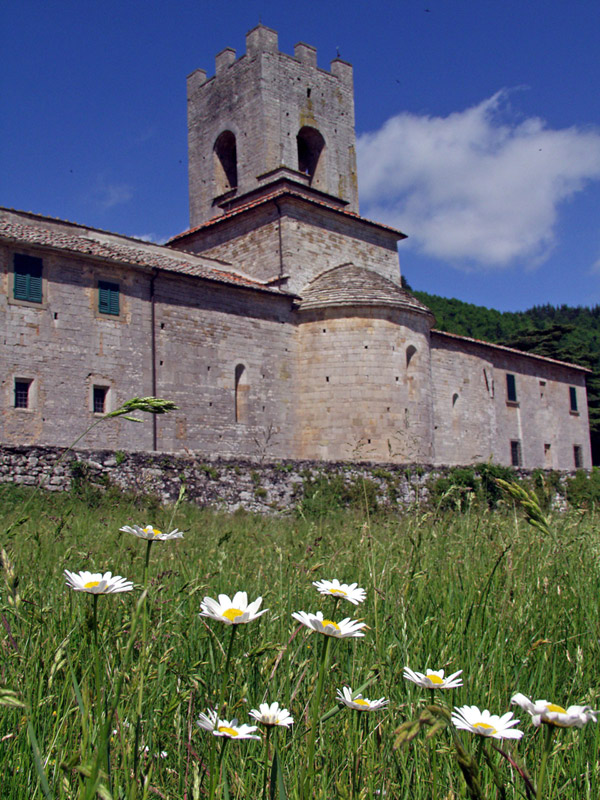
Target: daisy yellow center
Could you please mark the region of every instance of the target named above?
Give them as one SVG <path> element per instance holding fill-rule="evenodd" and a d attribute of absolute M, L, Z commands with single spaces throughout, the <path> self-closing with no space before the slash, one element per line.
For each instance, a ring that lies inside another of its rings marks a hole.
<path fill-rule="evenodd" d="M 335 594 L 343 596 L 347 596 L 347 593 L 344 591 L 340 589 L 337 589 L 334 588 L 330 589 L 330 594 Z"/>
<path fill-rule="evenodd" d="M 547 707 L 547 711 L 552 712 L 565 714 L 567 713 L 565 709 L 555 704 L 550 703 Z"/>
<path fill-rule="evenodd" d="M 244 612 L 238 609 L 232 607 L 226 610 L 223 614 L 224 617 L 233 622 L 234 620 L 243 615 Z"/>
<path fill-rule="evenodd" d="M 437 675 L 433 674 L 427 674 L 426 676 L 427 678 L 432 684 L 437 685 L 442 685 L 444 682 L 442 678 Z"/>
<path fill-rule="evenodd" d="M 325 619 L 324 619 L 322 623 L 323 627 L 325 627 L 328 625 L 333 626 L 336 630 L 340 631 L 339 625 L 333 621 Z"/>
<path fill-rule="evenodd" d="M 89 589 L 97 587 L 100 583 L 100 581 L 91 581 L 83 585 L 85 589 Z"/>
<path fill-rule="evenodd" d="M 219 726 L 218 728 L 218 732 L 226 734 L 230 736 L 234 737 L 238 736 L 238 731 L 230 727 L 226 726 Z"/>
<path fill-rule="evenodd" d="M 492 725 L 485 723 L 481 722 L 473 723 L 473 727 L 482 729 L 491 734 L 496 733 L 496 729 Z"/>
<path fill-rule="evenodd" d="M 369 703 L 365 700 L 361 698 L 357 698 L 353 700 L 355 704 L 368 707 Z"/>
<path fill-rule="evenodd" d="M 154 528 L 152 528 L 152 532 L 155 537 L 159 535 L 161 535 L 162 532 L 158 529 Z"/>

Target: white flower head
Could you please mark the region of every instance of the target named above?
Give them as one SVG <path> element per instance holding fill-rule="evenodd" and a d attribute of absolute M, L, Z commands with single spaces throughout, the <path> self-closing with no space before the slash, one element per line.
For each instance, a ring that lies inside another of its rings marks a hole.
<path fill-rule="evenodd" d="M 237 719 L 229 721 L 219 719 L 216 709 L 208 709 L 207 713 L 200 713 L 197 723 L 202 729 L 212 732 L 216 736 L 229 738 L 248 739 L 260 739 L 260 736 L 252 735 L 253 731 L 257 730 L 257 726 L 250 726 L 245 724 L 239 725 Z"/>
<path fill-rule="evenodd" d="M 366 595 L 366 590 L 359 587 L 357 583 L 347 584 L 342 584 L 336 579 L 330 580 L 313 581 L 313 584 L 322 595 L 330 595 L 336 598 L 343 598 L 356 605 L 365 601 Z"/>
<path fill-rule="evenodd" d="M 260 723 L 267 726 L 275 726 L 288 727 L 293 724 L 293 718 L 287 709 L 280 708 L 278 701 L 271 704 L 265 703 L 260 704 L 259 709 L 254 709 L 249 712 L 251 717 Z"/>
<path fill-rule="evenodd" d="M 310 629 L 323 634 L 337 638 L 363 637 L 364 635 L 361 629 L 366 626 L 366 623 L 356 621 L 349 618 L 346 618 L 337 623 L 331 620 L 325 619 L 319 610 L 315 615 L 302 611 L 292 613 L 292 617 Z"/>
<path fill-rule="evenodd" d="M 248 603 L 247 592 L 237 592 L 231 600 L 228 595 L 220 594 L 217 601 L 209 597 L 205 597 L 201 604 L 200 616 L 206 616 L 229 625 L 234 624 L 239 624 L 251 622 L 266 612 L 269 609 L 258 610 L 262 602 L 262 597 L 258 597 L 254 602 Z"/>
<path fill-rule="evenodd" d="M 403 677 L 408 680 L 424 688 L 433 689 L 451 689 L 459 687 L 463 685 L 462 680 L 458 678 L 462 672 L 462 669 L 446 677 L 444 675 L 444 670 L 435 671 L 427 669 L 425 674 L 411 670 L 409 667 L 404 667 Z"/>
<path fill-rule="evenodd" d="M 93 594 L 108 594 L 129 591 L 133 590 L 133 583 L 120 576 L 113 576 L 111 572 L 102 573 L 93 573 L 86 571 L 82 571 L 75 573 L 65 569 L 64 573 L 67 585 L 75 591 L 81 591 Z"/>
<path fill-rule="evenodd" d="M 251 739 L 260 740 L 260 736 L 252 734 L 257 730 L 257 726 L 253 726 L 245 724 L 239 725 L 237 719 L 233 719 L 230 721 L 219 719 L 213 733 L 216 736 L 234 739 Z"/>
<path fill-rule="evenodd" d="M 508 712 L 501 716 L 491 714 L 487 709 L 480 712 L 479 707 L 466 705 L 460 708 L 455 707 L 454 711 L 451 715 L 451 720 L 456 727 L 481 736 L 499 739 L 520 739 L 523 735 L 522 731 L 513 729 L 513 726 L 518 724 L 520 720 L 512 719 L 512 712 Z"/>
<path fill-rule="evenodd" d="M 152 525 L 147 525 L 143 528 L 137 525 L 131 526 L 124 526 L 120 528 L 120 531 L 132 534 L 140 538 L 153 541 L 156 540 L 166 540 L 179 539 L 183 538 L 183 533 L 177 529 L 167 533 L 160 530 Z"/>
<path fill-rule="evenodd" d="M 534 702 L 521 693 L 517 693 L 511 699 L 511 703 L 517 705 L 531 715 L 534 726 L 539 727 L 542 723 L 562 727 L 573 727 L 582 728 L 588 721 L 596 722 L 599 712 L 594 710 L 589 706 L 572 705 L 566 708 L 544 700 L 538 700 Z"/>
<path fill-rule="evenodd" d="M 337 689 L 337 696 L 338 700 L 349 708 L 359 711 L 375 711 L 385 707 L 390 702 L 384 698 L 376 700 L 371 700 L 363 697 L 362 693 L 353 693 L 350 687 L 345 686 L 342 690 Z"/>

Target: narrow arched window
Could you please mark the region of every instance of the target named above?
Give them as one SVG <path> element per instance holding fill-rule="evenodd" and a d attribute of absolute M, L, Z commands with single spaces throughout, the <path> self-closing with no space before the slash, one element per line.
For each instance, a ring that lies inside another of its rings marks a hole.
<path fill-rule="evenodd" d="M 217 195 L 221 195 L 232 189 L 237 188 L 237 155 L 236 140 L 235 136 L 232 132 L 227 130 L 221 133 L 215 142 L 213 150 L 214 150 L 215 183 Z"/>
<path fill-rule="evenodd" d="M 454 393 L 452 397 L 452 406 L 455 407 L 459 397 L 458 393 Z"/>
<path fill-rule="evenodd" d="M 246 423 L 248 414 L 248 398 L 249 386 L 247 380 L 247 372 L 243 364 L 238 364 L 235 368 L 235 423 Z"/>
<path fill-rule="evenodd" d="M 410 364 L 413 357 L 417 351 L 415 346 L 411 345 L 407 348 L 406 353 L 406 364 L 407 368 L 408 368 Z"/>
<path fill-rule="evenodd" d="M 312 183 L 318 172 L 325 144 L 325 140 L 318 130 L 309 126 L 304 126 L 300 130 L 297 136 L 298 160 L 298 171 L 308 175 Z"/>

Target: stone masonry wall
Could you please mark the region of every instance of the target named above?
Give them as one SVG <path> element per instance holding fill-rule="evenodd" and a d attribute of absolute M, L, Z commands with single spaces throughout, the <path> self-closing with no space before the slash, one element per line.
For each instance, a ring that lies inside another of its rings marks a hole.
<path fill-rule="evenodd" d="M 279 200 L 281 220 L 275 203 L 266 203 L 205 228 L 181 241 L 173 243 L 174 248 L 232 262 L 238 270 L 261 281 L 276 277 L 280 273 L 282 260 L 284 273 L 290 278 L 281 285 L 285 290 L 300 294 L 305 285 L 322 272 L 345 263 L 349 263 L 377 272 L 395 283 L 400 284 L 400 269 L 396 243 L 399 236 L 393 231 L 363 223 L 355 218 L 311 204 L 298 198 L 284 197 Z"/>
<path fill-rule="evenodd" d="M 465 464 L 492 459 L 498 464 L 511 465 L 511 441 L 520 442 L 521 466 L 527 469 L 538 467 L 563 470 L 574 468 L 574 446 L 581 447 L 581 467 L 591 468 L 591 455 L 585 382 L 585 374 L 566 365 L 532 357 L 433 331 L 431 335 L 431 361 L 435 424 L 434 443 L 434 464 Z M 508 401 L 506 374 L 514 375 L 517 397 L 516 402 Z M 570 387 L 576 390 L 578 410 L 570 409 Z"/>
<path fill-rule="evenodd" d="M 132 396 L 152 394 L 149 341 L 151 328 L 149 274 L 113 265 L 108 266 L 82 258 L 47 252 L 43 254 L 43 303 L 37 304 L 15 301 L 10 284 L 12 280 L 12 249 L 0 247 L 0 324 L 3 328 L 0 351 L 0 441 L 19 443 L 46 443 L 67 445 L 95 419 L 92 402 L 94 384 L 108 388 L 105 411 L 110 411 Z M 99 436 L 93 430 L 89 440 L 92 446 L 152 448 L 151 430 L 149 426 L 134 426 L 144 430 L 133 431 L 130 424 L 115 419 L 116 424 Z M 98 314 L 98 280 L 116 281 L 120 287 L 120 314 L 116 316 Z M 14 379 L 31 380 L 30 408 L 14 408 Z M 17 252 L 40 256 L 39 251 L 20 246 Z"/>
<path fill-rule="evenodd" d="M 298 443 L 295 450 L 300 456 L 334 461 L 342 459 L 426 463 L 432 460 L 432 407 L 430 391 L 429 324 L 427 316 L 401 310 L 363 307 L 344 314 L 342 309 L 303 312 L 303 322 L 300 326 L 298 418 Z M 408 348 L 412 355 L 407 359 Z"/>

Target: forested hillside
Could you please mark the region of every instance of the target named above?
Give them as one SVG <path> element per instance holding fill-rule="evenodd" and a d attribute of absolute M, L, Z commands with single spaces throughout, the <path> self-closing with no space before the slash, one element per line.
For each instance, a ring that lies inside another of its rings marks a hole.
<path fill-rule="evenodd" d="M 600 464 L 600 307 L 537 306 L 523 312 L 502 312 L 463 302 L 413 290 L 413 294 L 431 309 L 436 318 L 436 329 L 498 343 L 525 351 L 579 364 L 593 370 L 593 374 L 587 377 L 588 402 L 590 418 L 593 464 Z"/>

